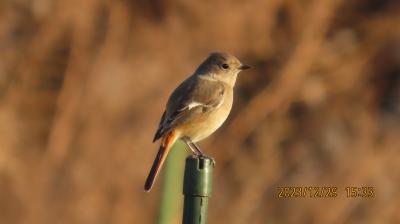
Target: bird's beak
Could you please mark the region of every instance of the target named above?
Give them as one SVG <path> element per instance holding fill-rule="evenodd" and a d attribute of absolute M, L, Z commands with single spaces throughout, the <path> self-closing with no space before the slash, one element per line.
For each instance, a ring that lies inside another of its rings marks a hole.
<path fill-rule="evenodd" d="M 239 66 L 240 71 L 241 70 L 244 70 L 252 68 L 248 65 L 242 64 Z"/>

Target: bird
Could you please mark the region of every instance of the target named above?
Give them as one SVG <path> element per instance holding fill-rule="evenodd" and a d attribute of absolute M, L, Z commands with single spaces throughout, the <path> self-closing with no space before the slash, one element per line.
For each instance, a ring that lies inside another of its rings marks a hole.
<path fill-rule="evenodd" d="M 227 118 L 231 110 L 233 102 L 233 90 L 238 74 L 242 71 L 250 68 L 250 66 L 243 64 L 234 56 L 228 53 L 222 52 L 212 52 L 208 56 L 198 67 L 193 74 L 186 79 L 173 91 L 168 100 L 157 130 L 154 137 L 153 142 L 161 139 L 160 146 L 144 186 L 146 192 L 150 191 L 173 144 L 179 139 L 186 143 L 195 155 L 208 158 L 202 151 L 196 143 L 206 138 L 219 128 Z"/>

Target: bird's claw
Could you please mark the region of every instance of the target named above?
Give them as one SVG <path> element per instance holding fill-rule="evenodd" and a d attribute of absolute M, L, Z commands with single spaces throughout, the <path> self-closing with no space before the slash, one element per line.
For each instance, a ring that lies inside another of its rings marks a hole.
<path fill-rule="evenodd" d="M 198 155 L 198 158 L 203 158 L 211 160 L 211 162 L 214 168 L 216 164 L 216 163 L 214 158 L 211 157 L 204 154 L 200 154 L 202 155 Z"/>

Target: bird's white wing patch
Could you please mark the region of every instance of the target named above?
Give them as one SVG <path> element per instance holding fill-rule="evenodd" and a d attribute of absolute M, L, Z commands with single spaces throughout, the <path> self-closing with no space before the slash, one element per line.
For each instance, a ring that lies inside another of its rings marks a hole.
<path fill-rule="evenodd" d="M 211 73 L 207 75 L 202 75 L 198 77 L 201 78 L 201 79 L 215 82 L 218 81 L 217 79 L 213 78 L 214 74 L 215 73 Z"/>
<path fill-rule="evenodd" d="M 197 106 L 201 106 L 205 104 L 203 104 L 198 102 L 192 102 L 188 105 L 187 106 L 189 110 Z"/>
<path fill-rule="evenodd" d="M 188 106 L 187 104 L 187 109 L 190 110 L 195 107 L 200 106 L 211 108 L 210 107 L 216 108 L 215 109 L 220 107 L 223 103 L 224 101 L 223 97 L 218 103 L 219 104 L 214 105 L 216 104 L 213 105 L 209 105 L 198 102 L 191 102 Z"/>

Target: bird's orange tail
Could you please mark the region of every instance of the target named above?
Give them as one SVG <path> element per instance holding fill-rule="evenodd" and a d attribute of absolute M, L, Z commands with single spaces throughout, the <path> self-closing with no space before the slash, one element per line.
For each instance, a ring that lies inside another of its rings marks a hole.
<path fill-rule="evenodd" d="M 151 168 L 150 172 L 147 178 L 144 187 L 144 191 L 149 192 L 150 191 L 159 172 L 172 146 L 176 139 L 176 135 L 174 131 L 171 131 L 162 138 L 161 144 L 159 150 Z"/>

